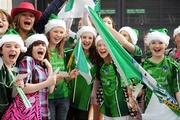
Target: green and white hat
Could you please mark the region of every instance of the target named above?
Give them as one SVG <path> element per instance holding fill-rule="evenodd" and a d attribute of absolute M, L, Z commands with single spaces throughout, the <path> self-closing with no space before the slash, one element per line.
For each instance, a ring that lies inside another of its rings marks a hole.
<path fill-rule="evenodd" d="M 132 44 L 136 45 L 134 44 L 136 44 L 138 40 L 138 36 L 135 30 L 132 28 L 128 26 L 124 26 L 126 27 L 122 27 L 119 31 L 119 32 L 124 31 L 126 31 L 129 35 L 132 41 Z"/>
<path fill-rule="evenodd" d="M 179 32 L 180 34 L 180 26 L 179 26 L 175 29 L 174 30 L 173 36 L 175 39 L 175 37 Z"/>
<path fill-rule="evenodd" d="M 51 14 L 50 18 L 49 18 L 48 22 L 45 26 L 45 34 L 46 34 L 53 28 L 58 27 L 62 27 L 66 32 L 66 25 L 65 21 L 60 19 L 61 18 L 57 18 L 59 17 L 54 14 Z"/>
<path fill-rule="evenodd" d="M 103 39 L 99 34 L 96 38 L 95 42 L 95 46 L 97 46 L 97 44 L 100 40 L 104 40 Z"/>
<path fill-rule="evenodd" d="M 94 27 L 90 26 L 82 26 L 77 33 L 77 38 L 79 39 L 82 34 L 86 32 L 91 32 L 94 36 L 96 39 L 97 33 Z"/>
<path fill-rule="evenodd" d="M 149 45 L 153 40 L 157 40 L 162 42 L 166 44 L 168 46 L 170 38 L 167 34 L 168 30 L 167 32 L 167 29 L 163 28 L 161 29 L 150 29 L 148 34 L 147 35 L 146 43 Z"/>
<path fill-rule="evenodd" d="M 47 47 L 48 47 L 49 42 L 48 41 L 47 37 L 43 34 L 34 34 L 32 35 L 25 40 L 25 44 L 27 48 L 35 42 L 37 41 L 41 41 L 44 42 Z"/>
<path fill-rule="evenodd" d="M 27 50 L 27 49 L 24 45 L 24 43 L 21 37 L 16 30 L 12 29 L 9 29 L 5 35 L 4 34 L 0 40 L 0 47 L 2 47 L 4 43 L 10 42 L 14 42 L 18 44 L 19 45 L 20 45 L 21 52 L 26 52 Z"/>

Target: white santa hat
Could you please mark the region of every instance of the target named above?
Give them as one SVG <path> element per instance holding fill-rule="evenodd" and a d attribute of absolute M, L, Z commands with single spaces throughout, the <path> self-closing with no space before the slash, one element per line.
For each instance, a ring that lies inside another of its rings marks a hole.
<path fill-rule="evenodd" d="M 103 39 L 99 34 L 96 38 L 95 42 L 95 46 L 97 46 L 97 44 L 100 40 L 104 40 Z"/>
<path fill-rule="evenodd" d="M 27 48 L 35 42 L 37 41 L 41 41 L 44 42 L 47 47 L 48 47 L 49 41 L 48 43 L 47 37 L 43 34 L 34 34 L 32 35 L 25 40 L 25 44 Z"/>
<path fill-rule="evenodd" d="M 59 17 L 53 14 L 52 13 L 48 21 L 48 22 L 45 26 L 45 34 L 46 34 L 52 29 L 56 27 L 62 27 L 66 32 L 66 25 L 65 21 L 58 18 Z"/>
<path fill-rule="evenodd" d="M 124 26 L 126 27 L 122 27 L 119 31 L 119 32 L 124 31 L 128 32 L 129 35 L 132 41 L 132 44 L 136 45 L 135 44 L 137 43 L 138 39 L 137 35 L 135 31 L 135 29 L 134 31 L 131 27 L 127 26 Z"/>
<path fill-rule="evenodd" d="M 14 42 L 18 44 L 19 45 L 20 45 L 21 52 L 26 52 L 27 50 L 27 49 L 24 45 L 24 43 L 22 39 L 18 33 L 13 29 L 9 29 L 7 33 L 5 35 L 4 34 L 0 40 L 0 47 L 2 47 L 4 43 L 10 42 Z"/>
<path fill-rule="evenodd" d="M 95 38 L 97 34 L 97 33 L 94 27 L 90 26 L 82 26 L 77 33 L 77 38 L 79 39 L 82 34 L 86 32 L 91 32 L 94 36 Z"/>
<path fill-rule="evenodd" d="M 157 40 L 162 42 L 166 44 L 168 46 L 170 38 L 166 33 L 157 31 L 154 31 L 147 34 L 146 42 L 148 46 L 153 40 L 156 40 L 157 42 Z"/>
<path fill-rule="evenodd" d="M 174 30 L 173 36 L 175 39 L 175 37 L 179 32 L 180 34 L 180 26 L 179 26 L 175 29 Z"/>

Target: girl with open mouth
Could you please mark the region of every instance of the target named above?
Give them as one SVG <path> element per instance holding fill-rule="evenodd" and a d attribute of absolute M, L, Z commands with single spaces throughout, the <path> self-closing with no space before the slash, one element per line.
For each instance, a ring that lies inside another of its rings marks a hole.
<path fill-rule="evenodd" d="M 26 47 L 24 47 L 24 43 L 22 39 L 18 33 L 13 29 L 9 29 L 7 33 L 0 39 L 0 120 L 5 113 L 5 112 L 11 103 L 13 99 L 12 98 L 12 93 L 14 86 L 14 81 L 12 76 L 12 72 L 14 64 L 16 64 L 17 59 L 19 56 L 21 52 L 25 52 L 26 51 Z M 24 84 L 22 80 L 16 80 L 16 85 L 19 86 L 23 86 L 23 84 Z"/>

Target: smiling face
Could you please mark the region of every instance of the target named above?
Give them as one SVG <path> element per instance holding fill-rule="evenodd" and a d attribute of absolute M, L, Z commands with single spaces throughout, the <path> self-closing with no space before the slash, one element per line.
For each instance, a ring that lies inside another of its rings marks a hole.
<path fill-rule="evenodd" d="M 19 28 L 23 31 L 31 31 L 35 22 L 35 18 L 34 14 L 33 14 L 29 12 L 23 12 L 19 14 Z"/>
<path fill-rule="evenodd" d="M 1 52 L 4 63 L 9 67 L 13 67 L 11 66 L 16 63 L 17 58 L 19 57 L 20 51 L 20 45 L 14 42 L 9 42 L 5 43 L 2 47 Z"/>
<path fill-rule="evenodd" d="M 97 46 L 96 47 L 98 52 L 101 57 L 101 58 L 106 59 L 104 58 L 108 57 L 109 53 L 107 48 L 104 42 L 102 41 L 104 40 L 100 40 L 97 42 Z"/>
<path fill-rule="evenodd" d="M 89 32 L 84 32 L 83 34 L 82 32 L 81 39 L 82 43 L 82 47 L 86 50 L 89 50 L 93 43 L 94 37 L 93 33 Z"/>
<path fill-rule="evenodd" d="M 33 43 L 32 53 L 32 57 L 36 60 L 42 62 L 40 61 L 44 60 L 47 48 L 44 42 L 40 41 L 36 41 L 38 42 Z"/>
<path fill-rule="evenodd" d="M 63 40 L 64 36 L 65 38 L 65 33 L 66 33 L 64 29 L 65 28 L 60 27 L 56 27 L 52 29 L 49 33 L 49 37 L 50 39 L 49 44 L 56 45 L 62 40 Z"/>
<path fill-rule="evenodd" d="M 4 34 L 7 30 L 9 26 L 9 23 L 6 15 L 2 13 L 0 13 L 0 36 Z"/>
<path fill-rule="evenodd" d="M 157 40 L 153 40 L 149 45 L 150 50 L 152 54 L 152 56 L 159 57 L 164 56 L 164 53 L 166 48 L 166 44 L 162 42 Z"/>

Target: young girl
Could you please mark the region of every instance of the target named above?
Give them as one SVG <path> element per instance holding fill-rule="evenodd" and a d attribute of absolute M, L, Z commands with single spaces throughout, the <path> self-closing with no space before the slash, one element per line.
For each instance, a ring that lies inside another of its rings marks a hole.
<path fill-rule="evenodd" d="M 145 60 L 142 64 L 143 68 L 150 73 L 150 74 L 166 91 L 178 101 L 179 105 L 180 103 L 180 92 L 179 70 L 178 65 L 172 58 L 165 56 L 165 50 L 167 47 L 168 46 L 170 37 L 166 34 L 166 31 L 162 32 L 156 31 L 152 32 L 147 34 L 147 43 L 152 54 L 153 55 L 149 58 L 145 59 Z M 152 91 L 148 89 L 146 89 L 145 94 L 145 107 L 147 107 L 152 96 Z M 161 119 L 161 116 L 164 114 L 157 113 L 159 114 L 155 113 L 156 112 L 157 112 L 154 108 L 154 115 L 157 114 L 156 119 Z M 154 107 L 156 107 L 155 105 Z"/>
<path fill-rule="evenodd" d="M 11 11 L 11 15 L 15 25 L 15 27 L 19 33 L 23 40 L 26 40 L 29 35 L 30 34 L 35 32 L 42 33 L 43 33 L 44 27 L 44 26 L 48 21 L 48 19 L 51 13 L 52 13 L 56 14 L 61 6 L 64 2 L 66 0 L 53 0 L 51 4 L 46 8 L 42 15 L 40 11 L 36 10 L 32 3 L 28 2 L 21 2 L 18 7 L 12 9 Z"/>
<path fill-rule="evenodd" d="M 8 13 L 1 9 L 0 10 L 0 38 L 5 34 L 9 27 L 10 29 L 12 22 L 12 21 L 11 17 Z"/>
<path fill-rule="evenodd" d="M 59 19 L 58 17 L 53 14 L 52 14 L 48 22 L 45 26 L 45 32 L 49 41 L 48 51 L 49 53 L 50 58 L 50 62 L 54 71 L 59 68 L 60 68 L 60 71 L 65 71 L 64 51 L 64 46 L 66 31 L 66 25 L 64 21 Z M 51 94 L 48 96 L 49 102 L 49 106 L 51 118 L 51 120 L 66 120 L 66 117 L 69 109 L 69 105 L 68 90 L 67 84 L 64 79 L 57 83 L 56 86 L 55 91 Z M 59 79 L 61 79 L 60 77 Z"/>
<path fill-rule="evenodd" d="M 113 17 L 107 16 L 105 16 L 104 15 L 103 20 L 107 26 L 114 28 L 115 28 L 115 23 L 112 18 Z"/>
<path fill-rule="evenodd" d="M 100 107 L 100 112 L 104 115 L 104 119 L 107 120 L 125 120 L 130 119 L 129 112 L 125 96 L 123 89 L 125 88 L 120 84 L 122 84 L 120 75 L 118 74 L 115 66 L 110 55 L 106 46 L 103 40 L 99 35 L 96 39 L 96 47 L 99 54 L 102 59 L 103 57 L 103 63 L 100 68 L 99 75 L 99 79 L 100 79 L 102 83 L 103 93 L 103 99 L 104 99 L 102 104 Z M 130 97 L 132 97 L 131 95 Z"/>
<path fill-rule="evenodd" d="M 80 75 L 78 75 L 77 78 L 78 79 L 72 80 L 68 83 L 70 96 L 70 108 L 67 119 L 70 120 L 74 119 L 77 120 L 88 120 L 88 115 L 90 103 L 90 97 L 92 90 L 93 80 L 92 82 L 92 83 L 88 85 L 85 79 Z M 90 67 L 91 73 L 93 79 L 94 80 L 96 72 L 96 61 L 96 52 L 94 44 L 94 42 L 96 35 L 96 31 L 93 27 L 89 26 L 82 26 L 79 31 L 78 30 L 77 37 L 81 39 L 83 50 L 84 52 L 87 60 Z"/>
<path fill-rule="evenodd" d="M 120 34 L 119 36 L 122 35 L 122 37 L 118 39 L 119 41 L 122 45 L 132 56 L 136 61 L 140 63 L 141 62 L 142 50 L 136 45 L 138 40 L 138 36 L 135 30 L 128 26 L 124 26 L 126 27 L 123 27 L 119 30 Z M 124 42 L 125 41 L 127 42 Z"/>
<path fill-rule="evenodd" d="M 174 38 L 175 47 L 173 48 L 169 48 L 171 49 L 166 50 L 166 54 L 169 56 L 170 56 L 174 59 L 179 63 L 180 61 L 180 26 L 175 29 L 174 30 L 173 36 Z"/>
<path fill-rule="evenodd" d="M 20 61 L 18 66 L 19 70 L 19 74 L 29 74 L 29 76 L 24 78 L 25 87 L 23 89 L 32 106 L 31 108 L 27 109 L 25 107 L 22 103 L 20 97 L 19 99 L 19 95 L 16 96 L 15 100 L 11 105 L 4 116 L 4 118 L 19 119 L 29 119 L 44 120 L 48 120 L 49 116 L 48 105 L 48 93 L 49 93 L 53 92 L 54 86 L 56 83 L 56 76 L 52 71 L 52 67 L 48 60 L 48 54 L 47 49 L 48 45 L 48 41 L 45 35 L 41 34 L 35 34 L 27 38 L 25 44 L 28 49 L 26 53 L 24 58 Z"/>
<path fill-rule="evenodd" d="M 26 51 L 26 47 L 25 49 L 24 45 L 23 41 L 19 35 L 15 30 L 11 29 L 10 29 L 7 34 L 4 35 L 0 40 L 0 120 L 1 118 L 8 107 L 12 101 L 12 91 L 14 86 L 13 85 L 13 78 L 10 73 L 11 69 L 12 71 L 13 66 L 16 62 L 17 59 L 20 54 L 20 52 L 24 52 Z"/>

